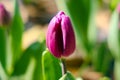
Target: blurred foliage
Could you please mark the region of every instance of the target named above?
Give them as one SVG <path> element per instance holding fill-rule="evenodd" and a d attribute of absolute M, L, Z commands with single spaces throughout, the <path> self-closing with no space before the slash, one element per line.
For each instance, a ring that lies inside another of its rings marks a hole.
<path fill-rule="evenodd" d="M 117 8 L 120 7 L 120 5 L 117 5 L 119 6 L 114 10 L 114 11 L 111 17 L 110 26 L 108 38 L 108 44 L 113 56 L 115 59 L 114 70 L 115 78 L 116 80 L 120 80 L 120 75 L 119 77 L 120 72 L 120 68 L 119 70 L 120 64 L 120 27 L 119 29 L 120 23 L 120 18 L 119 20 L 120 16 L 119 8 Z"/>
<path fill-rule="evenodd" d="M 92 67 L 94 71 L 99 72 L 101 72 L 104 76 L 108 76 L 100 79 L 101 80 L 110 80 L 110 79 L 106 77 L 113 77 L 110 75 L 114 74 L 115 80 L 120 80 L 120 75 L 119 77 L 120 71 L 120 35 L 119 22 L 120 14 L 116 8 L 119 3 L 119 0 L 111 0 L 108 6 L 111 11 L 110 27 L 108 34 L 108 35 L 105 40 L 99 42 L 98 39 L 98 29 L 95 20 L 96 14 L 99 10 L 99 7 L 101 7 L 103 3 L 103 0 L 56 0 L 59 9 L 64 11 L 70 16 L 76 34 L 77 44 L 80 46 L 76 47 L 83 51 L 85 55 L 83 65 L 85 65 L 84 67 Z M 47 50 L 45 45 L 45 41 L 41 42 L 37 41 L 30 45 L 27 49 L 23 51 L 21 46 L 23 33 L 24 23 L 23 25 L 22 19 L 20 14 L 18 0 L 14 0 L 15 2 L 14 11 L 14 15 L 12 19 L 11 24 L 6 27 L 2 26 L 0 26 L 0 80 L 29 80 L 75 80 L 75 77 L 69 72 L 63 75 L 62 69 L 61 64 L 62 66 L 62 62 L 58 59 L 51 55 L 51 53 Z M 32 3 L 33 0 L 21 0 L 26 4 Z M 80 66 L 81 69 L 83 66 Z M 114 67 L 114 72 L 113 70 Z"/>
<path fill-rule="evenodd" d="M 0 38 L 1 36 L 0 43 L 0 60 L 3 68 L 5 69 L 6 67 L 5 68 L 6 64 L 6 31 L 4 30 L 5 29 L 0 26 Z"/>
<path fill-rule="evenodd" d="M 93 55 L 93 65 L 95 66 L 93 66 L 95 70 L 95 71 L 102 72 L 104 75 L 109 76 L 110 76 L 109 72 L 110 73 L 111 70 L 112 72 L 113 65 L 112 67 L 113 63 L 112 63 L 114 59 L 113 60 L 113 56 L 112 56 L 110 51 L 107 45 L 107 43 L 108 42 L 104 41 L 100 43 L 99 43 L 96 48 L 95 53 Z"/>
<path fill-rule="evenodd" d="M 114 11 L 119 3 L 120 1 L 120 0 L 110 0 L 110 7 L 111 11 Z"/>
<path fill-rule="evenodd" d="M 31 4 L 32 2 L 32 0 L 22 0 L 23 3 L 27 5 L 27 4 Z"/>
<path fill-rule="evenodd" d="M 45 49 L 44 44 L 45 43 L 36 42 L 34 43 L 23 52 L 23 54 L 20 59 L 16 62 L 12 76 L 13 75 L 18 76 L 24 74 L 25 74 L 25 73 L 30 62 L 30 60 L 33 56 L 36 60 L 36 67 L 35 72 L 38 73 L 36 72 L 36 68 L 38 72 L 39 70 L 41 74 L 41 70 L 42 71 L 39 65 L 41 65 L 41 60 L 38 59 L 41 59 L 42 53 Z M 37 74 L 36 75 L 36 78 L 37 78 Z M 22 71 L 21 69 L 22 67 Z M 38 79 L 35 79 L 37 80 L 38 80 Z M 37 68 L 38 67 L 40 68 Z"/>
<path fill-rule="evenodd" d="M 12 23 L 10 30 L 11 46 L 13 55 L 13 64 L 16 60 L 17 62 L 17 58 L 18 60 L 21 55 L 22 51 L 21 42 L 22 44 L 22 35 L 24 26 L 22 20 L 19 10 L 19 5 L 17 0 L 15 0 L 15 4 L 14 9 L 15 7 L 14 11 L 14 15 L 11 25 Z"/>
<path fill-rule="evenodd" d="M 103 77 L 103 78 L 98 79 L 100 80 L 111 80 L 111 79 L 107 77 Z"/>
<path fill-rule="evenodd" d="M 120 27 L 119 23 L 120 25 L 119 21 L 120 23 L 119 19 L 120 15 L 119 17 L 120 13 L 119 14 L 118 9 L 116 9 L 113 13 L 111 17 L 110 26 L 108 38 L 108 43 L 109 47 L 111 50 L 113 54 L 113 55 L 116 59 L 120 59 L 120 39 L 119 41 L 120 33 L 119 25 Z"/>

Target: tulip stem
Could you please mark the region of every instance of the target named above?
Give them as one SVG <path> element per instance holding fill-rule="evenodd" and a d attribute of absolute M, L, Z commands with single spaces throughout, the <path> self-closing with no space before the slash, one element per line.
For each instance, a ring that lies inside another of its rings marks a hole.
<path fill-rule="evenodd" d="M 61 58 L 62 66 L 62 73 L 63 75 L 67 73 L 66 64 L 65 63 L 65 59 Z"/>

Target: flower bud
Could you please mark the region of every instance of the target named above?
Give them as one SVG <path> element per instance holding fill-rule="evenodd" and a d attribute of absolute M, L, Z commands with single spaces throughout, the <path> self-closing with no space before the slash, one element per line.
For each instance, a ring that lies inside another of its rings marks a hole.
<path fill-rule="evenodd" d="M 7 12 L 5 8 L 1 3 L 0 6 L 0 26 L 8 25 L 10 21 L 10 16 L 8 12 Z"/>
<path fill-rule="evenodd" d="M 119 14 L 119 18 L 120 18 L 120 2 L 117 7 L 117 10 Z M 119 19 L 119 23 L 118 28 L 120 31 L 120 19 Z"/>
<path fill-rule="evenodd" d="M 48 29 L 46 38 L 46 42 L 47 46 L 50 51 L 55 57 L 59 58 L 63 56 L 66 57 L 73 53 L 73 52 L 75 49 L 76 45 L 75 41 L 75 37 L 71 22 L 68 16 L 66 16 L 64 12 L 61 11 L 54 17 L 53 18 L 50 22 L 48 26 Z"/>
<path fill-rule="evenodd" d="M 120 2 L 117 7 L 117 10 L 119 14 L 120 12 Z"/>

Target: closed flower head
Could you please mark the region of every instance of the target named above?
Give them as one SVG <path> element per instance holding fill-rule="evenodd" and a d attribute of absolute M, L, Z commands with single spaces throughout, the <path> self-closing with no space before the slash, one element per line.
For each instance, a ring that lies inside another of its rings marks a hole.
<path fill-rule="evenodd" d="M 66 57 L 73 53 L 73 52 L 75 49 L 76 45 L 75 41 L 75 37 L 71 22 L 69 17 L 65 15 L 65 13 L 61 11 L 54 17 L 53 18 L 50 22 L 48 26 L 48 29 L 46 39 L 46 43 L 49 50 L 55 57 L 59 58 L 63 56 Z"/>
<path fill-rule="evenodd" d="M 10 20 L 10 16 L 8 12 L 7 12 L 5 8 L 1 3 L 0 6 L 0 26 L 8 25 Z"/>

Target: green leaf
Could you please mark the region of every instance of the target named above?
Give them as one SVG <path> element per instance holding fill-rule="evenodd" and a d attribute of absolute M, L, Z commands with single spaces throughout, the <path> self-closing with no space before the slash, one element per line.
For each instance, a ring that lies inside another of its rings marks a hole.
<path fill-rule="evenodd" d="M 113 58 L 107 46 L 107 45 L 106 41 L 103 42 L 97 45 L 96 53 L 93 54 L 93 61 L 94 63 L 93 64 L 95 71 L 101 72 L 105 75 L 109 74 L 109 70 L 113 69 L 109 66 L 112 64 Z"/>
<path fill-rule="evenodd" d="M 22 0 L 22 2 L 26 5 L 30 4 L 35 0 Z"/>
<path fill-rule="evenodd" d="M 41 54 L 42 52 L 41 52 L 42 50 L 41 47 L 43 47 L 40 42 L 36 42 L 31 45 L 29 48 L 27 48 L 28 49 L 23 52 L 23 54 L 20 59 L 16 63 L 14 67 L 14 72 L 13 72 L 13 75 L 22 75 L 25 74 L 26 71 L 30 62 L 31 58 L 33 58 L 34 57 L 35 58 L 35 54 L 39 54 L 38 57 L 41 59 L 41 56 L 40 55 L 43 55 Z M 40 73 L 42 77 L 42 74 L 41 73 L 43 72 L 40 72 L 39 75 L 40 76 Z M 41 69 L 41 67 L 39 66 L 39 69 Z M 41 62 L 40 60 L 39 62 Z M 38 65 L 37 63 L 36 65 Z M 39 63 L 40 64 L 40 63 Z M 42 70 L 41 71 L 42 71 Z"/>
<path fill-rule="evenodd" d="M 120 1 L 120 0 L 111 0 L 110 3 L 110 7 L 112 11 L 115 10 L 115 9 Z"/>
<path fill-rule="evenodd" d="M 3 68 L 5 69 L 6 67 L 6 30 L 5 29 L 0 27 L 0 61 L 1 63 Z"/>
<path fill-rule="evenodd" d="M 111 80 L 111 79 L 107 77 L 103 77 L 103 78 L 98 79 L 100 80 Z"/>
<path fill-rule="evenodd" d="M 119 23 L 120 25 L 119 20 L 119 12 L 117 10 L 117 9 L 113 12 L 110 23 L 110 27 L 108 37 L 108 43 L 109 47 L 112 52 L 113 56 L 118 59 L 120 59 L 120 32 L 119 25 L 120 27 Z"/>
<path fill-rule="evenodd" d="M 15 7 L 14 12 L 14 16 L 12 22 L 11 29 L 10 27 L 11 31 L 11 40 L 12 50 L 13 58 L 13 62 L 14 62 L 19 59 L 22 52 L 21 43 L 22 45 L 22 39 L 23 27 L 24 27 L 21 17 L 19 10 L 19 7 L 18 0 L 15 0 L 15 5 L 14 9 Z"/>
<path fill-rule="evenodd" d="M 43 80 L 58 80 L 62 75 L 62 69 L 60 65 L 60 60 L 56 58 L 47 50 L 43 52 L 42 57 L 42 64 L 43 76 Z"/>
<path fill-rule="evenodd" d="M 71 73 L 69 72 L 68 72 L 62 76 L 59 80 L 75 80 L 75 79 Z"/>
<path fill-rule="evenodd" d="M 0 80 L 9 80 L 7 79 L 8 77 L 5 72 L 1 64 L 1 61 L 0 64 Z"/>
<path fill-rule="evenodd" d="M 34 70 L 35 69 L 35 63 L 36 63 L 36 61 L 35 58 L 33 58 L 30 60 L 30 64 L 28 66 L 27 70 L 26 71 L 25 75 L 24 75 L 24 80 L 35 80 L 35 79 L 32 79 L 33 78 Z M 20 79 L 20 80 L 23 80 L 23 79 Z M 42 80 L 42 79 L 39 79 L 39 80 Z M 41 73 L 38 73 L 41 74 Z M 41 69 L 41 68 L 40 69 Z M 41 76 L 41 75 L 40 76 Z M 36 80 L 37 80 L 37 79 Z"/>
<path fill-rule="evenodd" d="M 87 36 L 88 34 L 88 41 L 91 48 L 93 48 L 93 46 L 95 46 L 97 39 L 97 31 L 98 33 L 97 26 L 95 20 L 96 15 L 98 10 L 98 0 L 91 0 L 90 4 L 91 6 L 89 18 L 88 30 L 87 34 L 88 32 Z M 94 2 L 93 3 L 93 1 L 94 1 Z"/>
<path fill-rule="evenodd" d="M 115 64 L 114 71 L 115 80 L 120 80 L 120 60 L 115 60 Z"/>
<path fill-rule="evenodd" d="M 34 54 L 35 60 L 36 58 L 36 63 L 33 75 L 33 80 L 43 80 L 42 73 L 42 60 L 41 62 L 42 58 L 42 54 L 46 47 L 45 45 L 45 41 L 43 41 L 40 45 L 39 49 L 40 51 Z"/>

